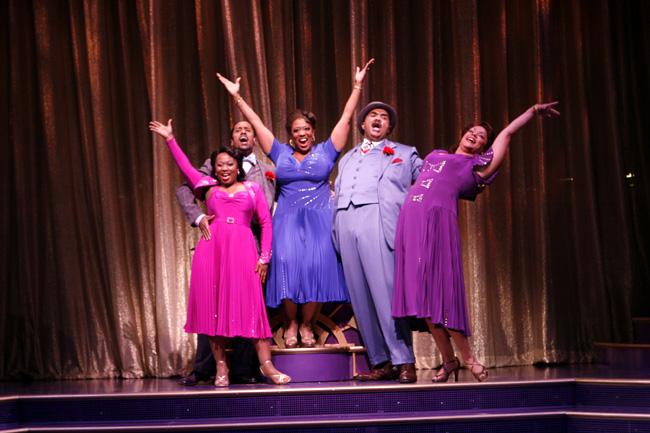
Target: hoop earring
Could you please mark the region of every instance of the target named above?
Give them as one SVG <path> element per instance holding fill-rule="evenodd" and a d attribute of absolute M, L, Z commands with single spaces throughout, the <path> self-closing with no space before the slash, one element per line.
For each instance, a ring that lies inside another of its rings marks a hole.
<path fill-rule="evenodd" d="M 294 145 L 292 139 L 290 139 L 289 142 L 290 146 L 293 147 L 294 147 Z"/>

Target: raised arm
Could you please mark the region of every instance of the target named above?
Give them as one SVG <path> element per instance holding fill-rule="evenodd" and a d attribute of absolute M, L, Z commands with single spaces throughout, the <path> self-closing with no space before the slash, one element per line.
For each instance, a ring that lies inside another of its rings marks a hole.
<path fill-rule="evenodd" d="M 497 171 L 502 163 L 504 158 L 512 136 L 516 133 L 536 115 L 547 117 L 553 117 L 561 115 L 554 108 L 559 102 L 551 102 L 553 103 L 537 104 L 528 109 L 509 124 L 506 128 L 502 130 L 496 138 L 492 146 L 494 154 L 490 163 L 483 167 L 477 168 L 477 172 L 483 179 L 487 179 Z"/>
<path fill-rule="evenodd" d="M 149 129 L 165 138 L 173 158 L 190 185 L 192 186 L 196 185 L 203 176 L 197 169 L 193 167 L 186 155 L 182 151 L 175 140 L 172 127 L 172 119 L 169 119 L 167 126 L 157 121 L 151 121 L 149 125 Z"/>
<path fill-rule="evenodd" d="M 238 77 L 234 83 L 221 75 L 220 72 L 216 74 L 229 93 L 233 96 L 236 104 L 242 113 L 255 129 L 258 141 L 264 153 L 269 154 L 270 152 L 275 138 L 273 134 L 264 124 L 260 118 L 241 96 L 239 92 L 240 88 L 240 83 L 241 77 Z"/>
<path fill-rule="evenodd" d="M 350 96 L 344 108 L 342 115 L 340 119 L 332 131 L 331 136 L 332 142 L 337 151 L 341 151 L 344 147 L 347 141 L 350 128 L 350 121 L 359 100 L 362 88 L 363 81 L 370 65 L 374 63 L 374 59 L 370 59 L 361 70 L 357 65 L 353 88 Z"/>
<path fill-rule="evenodd" d="M 201 208 L 197 204 L 194 194 L 191 187 L 188 183 L 184 183 L 177 188 L 176 195 L 179 205 L 188 222 L 192 226 L 198 226 L 201 219 L 205 216 Z M 208 158 L 198 170 L 205 176 L 210 176 L 212 167 L 210 160 Z"/>

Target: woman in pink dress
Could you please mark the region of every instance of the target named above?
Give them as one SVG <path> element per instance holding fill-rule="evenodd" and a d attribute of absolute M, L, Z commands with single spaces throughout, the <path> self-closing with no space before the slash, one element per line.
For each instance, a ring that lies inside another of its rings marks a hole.
<path fill-rule="evenodd" d="M 396 236 L 396 265 L 392 313 L 395 318 L 411 317 L 424 318 L 443 359 L 442 366 L 433 378 L 433 382 L 446 382 L 452 372 L 457 380 L 461 363 L 454 353 L 451 337 L 459 348 L 467 366 L 478 381 L 485 381 L 488 376 L 487 369 L 476 360 L 469 346 L 467 337 L 471 335 L 469 325 L 466 301 L 459 230 L 457 220 L 458 199 L 472 197 L 476 188 L 492 182 L 503 160 L 512 136 L 536 115 L 551 117 L 560 114 L 553 108 L 558 103 L 538 104 L 530 108 L 508 125 L 494 140 L 491 126 L 484 122 L 468 125 L 463 132 L 461 140 L 450 151 L 434 150 L 424 159 L 420 173 L 400 211 Z"/>
<path fill-rule="evenodd" d="M 185 332 L 208 335 L 217 366 L 215 386 L 229 386 L 227 363 L 225 357 L 225 347 L 230 338 L 238 336 L 249 339 L 255 346 L 261 365 L 260 373 L 278 385 L 290 382 L 290 377 L 277 371 L 272 364 L 269 339 L 272 335 L 266 313 L 261 283 L 266 280 L 272 240 L 271 216 L 264 193 L 257 183 L 245 181 L 241 154 L 228 146 L 212 153 L 213 176 L 205 176 L 193 167 L 176 142 L 173 133 L 170 119 L 166 125 L 156 121 L 150 122 L 150 129 L 165 138 L 174 159 L 198 198 L 205 200 L 209 215 L 214 215 L 208 231 L 204 231 L 193 255 L 187 318 Z M 259 259 L 250 224 L 255 213 L 261 227 L 261 252 Z"/>

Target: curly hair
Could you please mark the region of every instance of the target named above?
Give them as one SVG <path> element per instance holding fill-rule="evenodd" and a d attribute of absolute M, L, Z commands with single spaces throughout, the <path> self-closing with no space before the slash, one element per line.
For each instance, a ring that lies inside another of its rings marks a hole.
<path fill-rule="evenodd" d="M 292 124 L 298 119 L 304 119 L 307 123 L 311 125 L 312 129 L 316 129 L 316 119 L 315 115 L 311 112 L 306 111 L 298 109 L 290 113 L 287 117 L 285 127 L 288 134 L 291 135 Z"/>
<path fill-rule="evenodd" d="M 210 158 L 212 165 L 212 169 L 211 176 L 217 179 L 216 172 L 216 160 L 218 155 L 222 153 L 226 153 L 231 157 L 236 160 L 238 167 L 237 178 L 237 182 L 241 182 L 245 180 L 246 174 L 243 168 L 243 156 L 241 152 L 229 146 L 221 146 L 220 148 L 212 153 Z"/>

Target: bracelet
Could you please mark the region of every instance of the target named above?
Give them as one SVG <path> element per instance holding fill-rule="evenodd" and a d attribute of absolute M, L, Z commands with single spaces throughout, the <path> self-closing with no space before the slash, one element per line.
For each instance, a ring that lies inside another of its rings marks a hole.
<path fill-rule="evenodd" d="M 534 108 L 534 112 L 535 114 L 539 114 L 539 105 L 537 104 L 535 104 Z"/>
<path fill-rule="evenodd" d="M 237 105 L 243 100 L 240 96 L 240 98 L 236 100 L 236 105 Z"/>
<path fill-rule="evenodd" d="M 354 88 L 360 90 L 362 90 L 362 87 L 360 86 L 354 85 Z"/>

